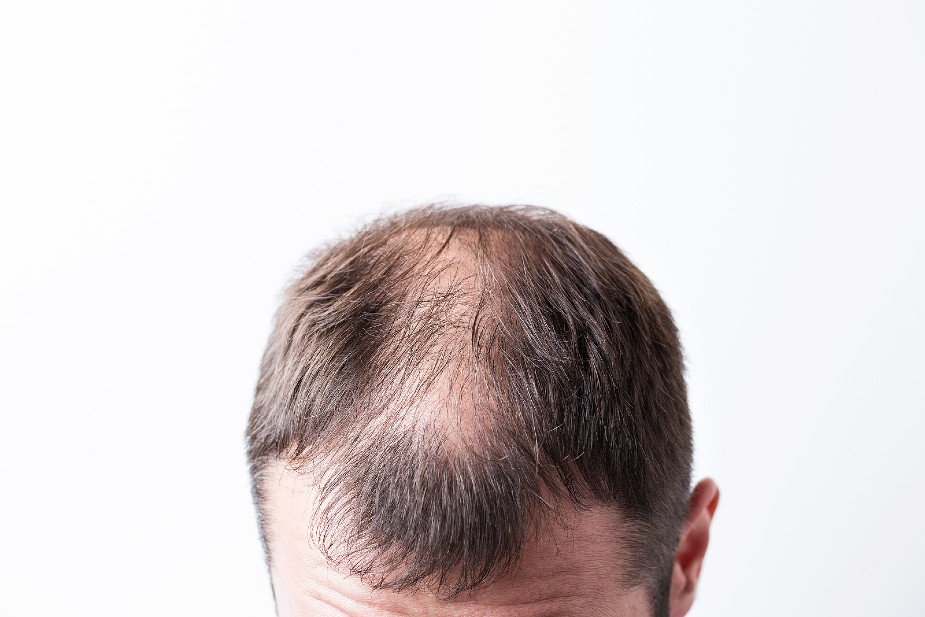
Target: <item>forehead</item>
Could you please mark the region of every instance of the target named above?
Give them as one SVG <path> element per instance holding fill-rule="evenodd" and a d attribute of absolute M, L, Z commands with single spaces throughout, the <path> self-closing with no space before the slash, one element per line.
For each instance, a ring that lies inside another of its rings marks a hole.
<path fill-rule="evenodd" d="M 643 589 L 626 589 L 620 584 L 621 558 L 619 520 L 612 509 L 595 506 L 585 512 L 566 508 L 559 522 L 550 525 L 525 545 L 521 560 L 510 573 L 486 586 L 450 599 L 438 597 L 430 591 L 402 592 L 375 590 L 329 563 L 309 538 L 315 493 L 302 476 L 277 463 L 267 471 L 275 477 L 267 478 L 265 509 L 272 579 L 280 617 L 325 616 L 352 617 L 372 615 L 384 617 L 414 615 L 504 617 L 562 617 L 584 615 L 649 615 Z"/>

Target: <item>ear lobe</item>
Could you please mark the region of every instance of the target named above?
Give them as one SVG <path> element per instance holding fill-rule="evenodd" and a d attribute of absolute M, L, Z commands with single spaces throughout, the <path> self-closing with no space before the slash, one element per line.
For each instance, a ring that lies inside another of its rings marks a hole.
<path fill-rule="evenodd" d="M 705 479 L 697 484 L 692 493 L 687 517 L 684 524 L 676 552 L 671 584 L 670 599 L 670 617 L 682 617 L 689 611 L 694 599 L 702 565 L 709 540 L 710 525 L 719 501 L 719 491 L 715 483 L 710 479 Z"/>

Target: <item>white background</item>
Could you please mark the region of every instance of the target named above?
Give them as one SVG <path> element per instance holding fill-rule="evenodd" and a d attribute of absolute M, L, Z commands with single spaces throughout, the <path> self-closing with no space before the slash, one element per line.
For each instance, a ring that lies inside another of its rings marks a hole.
<path fill-rule="evenodd" d="M 0 381 L 0 613 L 7 615 L 271 615 L 273 607 L 250 501 L 242 437 L 259 360 L 280 290 L 307 249 L 380 211 L 436 199 L 553 206 L 610 236 L 651 277 L 674 311 L 686 347 L 699 476 L 712 475 L 723 491 L 694 616 L 916 615 L 925 574 L 924 394 L 925 4 L 917 1 L 517 2 L 48 2 L 13 0 L 0 8 Z"/>

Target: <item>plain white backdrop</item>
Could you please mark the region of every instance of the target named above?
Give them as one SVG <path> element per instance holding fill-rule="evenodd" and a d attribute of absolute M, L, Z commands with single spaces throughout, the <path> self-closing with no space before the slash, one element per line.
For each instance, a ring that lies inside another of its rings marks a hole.
<path fill-rule="evenodd" d="M 673 310 L 685 343 L 698 475 L 715 477 L 723 493 L 693 616 L 922 615 L 919 589 L 925 578 L 925 393 L 925 247 L 925 4 L 914 1 L 809 0 L 688 2 L 52 2 L 12 0 L 0 8 L 0 495 L 0 615 L 272 615 L 272 601 L 252 509 L 243 451 L 243 432 L 262 350 L 279 293 L 306 250 L 377 213 L 431 200 L 550 205 L 608 235 L 651 277 Z"/>

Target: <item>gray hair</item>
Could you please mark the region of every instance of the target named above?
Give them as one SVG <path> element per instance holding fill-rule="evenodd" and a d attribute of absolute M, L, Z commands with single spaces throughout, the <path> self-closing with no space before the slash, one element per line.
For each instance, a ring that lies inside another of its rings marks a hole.
<path fill-rule="evenodd" d="M 681 346 L 670 312 L 649 280 L 604 236 L 549 209 L 527 206 L 449 206 L 431 205 L 380 218 L 354 234 L 314 252 L 305 271 L 287 289 L 264 355 L 247 432 L 247 451 L 259 513 L 264 502 L 263 474 L 270 461 L 283 461 L 306 474 L 321 495 L 310 532 L 327 558 L 376 587 L 400 590 L 427 584 L 450 596 L 492 581 L 514 567 L 531 532 L 556 512 L 556 501 L 565 500 L 583 508 L 595 502 L 614 506 L 626 521 L 626 583 L 649 585 L 655 615 L 666 615 L 673 557 L 689 498 L 692 446 Z M 261 529 L 266 547 L 268 528 L 261 513 Z"/>

